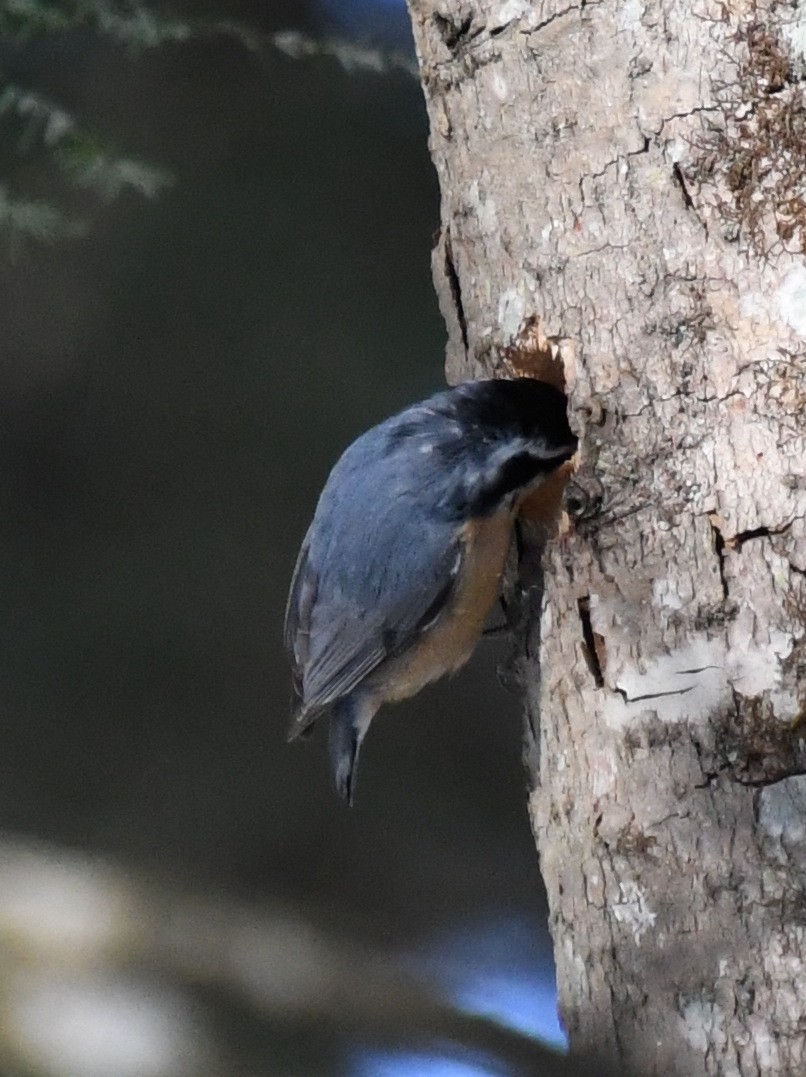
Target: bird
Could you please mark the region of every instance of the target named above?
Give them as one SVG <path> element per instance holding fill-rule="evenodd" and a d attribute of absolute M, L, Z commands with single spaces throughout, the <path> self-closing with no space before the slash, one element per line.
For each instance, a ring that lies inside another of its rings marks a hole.
<path fill-rule="evenodd" d="M 324 712 L 329 712 L 329 751 L 336 791 L 352 805 L 359 752 L 371 721 L 381 706 L 415 695 L 425 685 L 464 666 L 475 649 L 498 594 L 517 515 L 527 499 L 540 510 L 540 492 L 575 455 L 578 443 L 568 424 L 566 396 L 555 386 L 530 378 L 474 380 L 443 390 L 372 427 L 350 444 L 330 471 L 296 561 L 285 614 L 284 643 L 291 667 L 295 703 L 288 740 L 304 735 Z"/>

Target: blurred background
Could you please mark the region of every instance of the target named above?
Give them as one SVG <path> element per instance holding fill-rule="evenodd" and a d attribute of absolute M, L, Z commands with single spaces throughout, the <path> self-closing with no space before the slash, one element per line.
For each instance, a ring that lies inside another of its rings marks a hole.
<path fill-rule="evenodd" d="M 432 290 L 429 257 L 440 209 L 404 5 L 394 0 L 212 0 L 151 6 L 166 22 L 131 5 L 2 0 L 0 23 L 0 520 L 3 735 L 0 756 L 0 1073 L 7 1077 L 165 1077 L 222 1074 L 460 1077 L 501 1071 L 484 1053 L 504 1025 L 559 1041 L 545 903 L 526 812 L 519 704 L 496 681 L 506 643 L 485 642 L 463 674 L 379 715 L 364 748 L 355 809 L 348 811 L 331 790 L 322 729 L 304 746 L 284 743 L 290 693 L 280 636 L 285 597 L 298 546 L 329 468 L 345 445 L 367 426 L 443 385 L 443 329 Z"/>

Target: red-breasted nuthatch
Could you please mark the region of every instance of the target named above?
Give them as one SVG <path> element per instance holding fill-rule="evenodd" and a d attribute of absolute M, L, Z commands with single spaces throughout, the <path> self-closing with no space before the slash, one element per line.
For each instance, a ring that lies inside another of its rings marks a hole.
<path fill-rule="evenodd" d="M 372 719 L 382 704 L 410 697 L 427 684 L 461 667 L 473 653 L 497 596 L 517 514 L 522 502 L 575 454 L 577 443 L 567 421 L 565 395 L 553 386 L 528 378 L 471 382 L 443 391 L 370 429 L 350 445 L 331 471 L 302 545 L 291 584 L 285 619 L 285 645 L 292 664 L 294 689 L 298 702 L 289 740 L 305 732 L 323 710 L 330 709 L 330 753 L 337 791 L 351 803 L 359 749 Z"/>

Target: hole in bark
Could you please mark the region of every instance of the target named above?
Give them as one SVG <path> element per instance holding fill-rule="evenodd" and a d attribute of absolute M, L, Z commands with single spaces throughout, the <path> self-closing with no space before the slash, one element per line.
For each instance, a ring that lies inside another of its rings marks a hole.
<path fill-rule="evenodd" d="M 590 596 L 583 596 L 576 601 L 581 624 L 583 637 L 583 652 L 588 666 L 597 688 L 604 688 L 604 677 L 599 655 L 599 649 L 603 649 L 603 641 L 600 635 L 597 643 L 597 635 L 593 629 L 590 614 Z"/>
<path fill-rule="evenodd" d="M 470 34 L 472 23 L 472 15 L 460 20 L 455 20 L 436 12 L 433 17 L 434 24 L 443 42 L 450 51 L 455 51 Z"/>
<path fill-rule="evenodd" d="M 584 472 L 578 477 L 570 480 L 566 489 L 565 500 L 566 510 L 571 518 L 578 524 L 594 520 L 601 512 L 604 494 L 601 484 L 596 477 Z"/>

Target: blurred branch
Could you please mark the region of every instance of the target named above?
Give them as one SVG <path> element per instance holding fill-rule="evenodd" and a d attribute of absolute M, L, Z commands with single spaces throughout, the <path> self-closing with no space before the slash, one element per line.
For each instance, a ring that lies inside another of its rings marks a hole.
<path fill-rule="evenodd" d="M 316 39 L 296 31 L 286 31 L 272 35 L 270 40 L 274 47 L 294 59 L 299 59 L 314 56 L 324 56 L 336 59 L 347 72 L 366 71 L 383 74 L 398 70 L 414 77 L 419 77 L 416 61 L 404 54 L 386 51 L 382 49 L 364 46 L 352 42 L 336 39 Z"/>
<path fill-rule="evenodd" d="M 46 242 L 61 238 L 81 235 L 84 226 L 82 222 L 70 219 L 56 207 L 46 202 L 21 199 L 9 194 L 5 187 L 0 185 L 0 231 L 7 232 L 12 248 L 12 255 L 23 236 Z"/>
<path fill-rule="evenodd" d="M 40 149 L 75 186 L 88 190 L 111 202 L 127 190 L 146 197 L 155 197 L 173 180 L 168 173 L 137 159 L 119 155 L 105 142 L 82 129 L 72 114 L 37 92 L 10 82 L 0 91 L 0 118 L 12 119 L 15 127 L 5 133 L 10 140 L 15 132 L 18 152 L 30 153 Z M 6 231 L 15 247 L 25 237 L 44 242 L 84 234 L 87 226 L 48 201 L 32 201 L 0 188 L 0 231 Z"/>
<path fill-rule="evenodd" d="M 104 861 L 55 848 L 6 838 L 0 841 L 0 1023 L 5 1030 L 13 1027 L 12 1011 L 20 996 L 16 974 L 27 976 L 38 966 L 63 977 L 69 973 L 109 975 L 110 969 L 159 978 L 189 990 L 201 987 L 219 992 L 268 1023 L 354 1033 L 366 1041 L 440 1050 L 446 1043 L 461 1053 L 485 1056 L 503 1074 L 540 1074 L 544 1077 L 580 1077 L 580 1067 L 541 1044 L 490 1019 L 459 1011 L 415 978 L 404 973 L 390 956 L 368 951 L 363 943 L 332 939 L 324 930 L 287 909 L 261 907 L 233 900 L 183 893 L 133 877 Z"/>
<path fill-rule="evenodd" d="M 347 71 L 370 71 L 381 74 L 399 69 L 417 77 L 416 63 L 406 55 L 335 38 L 314 38 L 293 29 L 264 35 L 231 20 L 165 17 L 146 4 L 137 2 L 110 3 L 105 0 L 80 0 L 59 4 L 50 3 L 46 0 L 4 0 L 0 6 L 0 33 L 24 40 L 46 34 L 84 28 L 93 30 L 127 46 L 146 49 L 206 36 L 230 36 L 250 51 L 258 52 L 268 45 L 296 59 L 323 56 L 335 58 Z"/>
<path fill-rule="evenodd" d="M 84 28 L 89 28 L 110 36 L 121 42 L 142 47 L 153 47 L 169 41 L 183 41 L 193 32 L 188 21 L 168 18 L 157 14 L 146 5 L 135 3 L 110 4 L 99 0 L 74 0 L 70 2 L 54 4 L 44 0 L 4 0 L 0 6 L 0 33 L 24 40 L 51 33 Z"/>
<path fill-rule="evenodd" d="M 24 153 L 39 144 L 50 154 L 62 171 L 78 185 L 91 189 L 108 199 L 115 199 L 127 188 L 147 197 L 155 197 L 172 179 L 166 172 L 138 160 L 117 155 L 100 139 L 81 130 L 75 118 L 67 111 L 36 92 L 14 84 L 7 84 L 0 95 L 0 116 L 15 115 L 23 126 L 17 147 Z"/>

